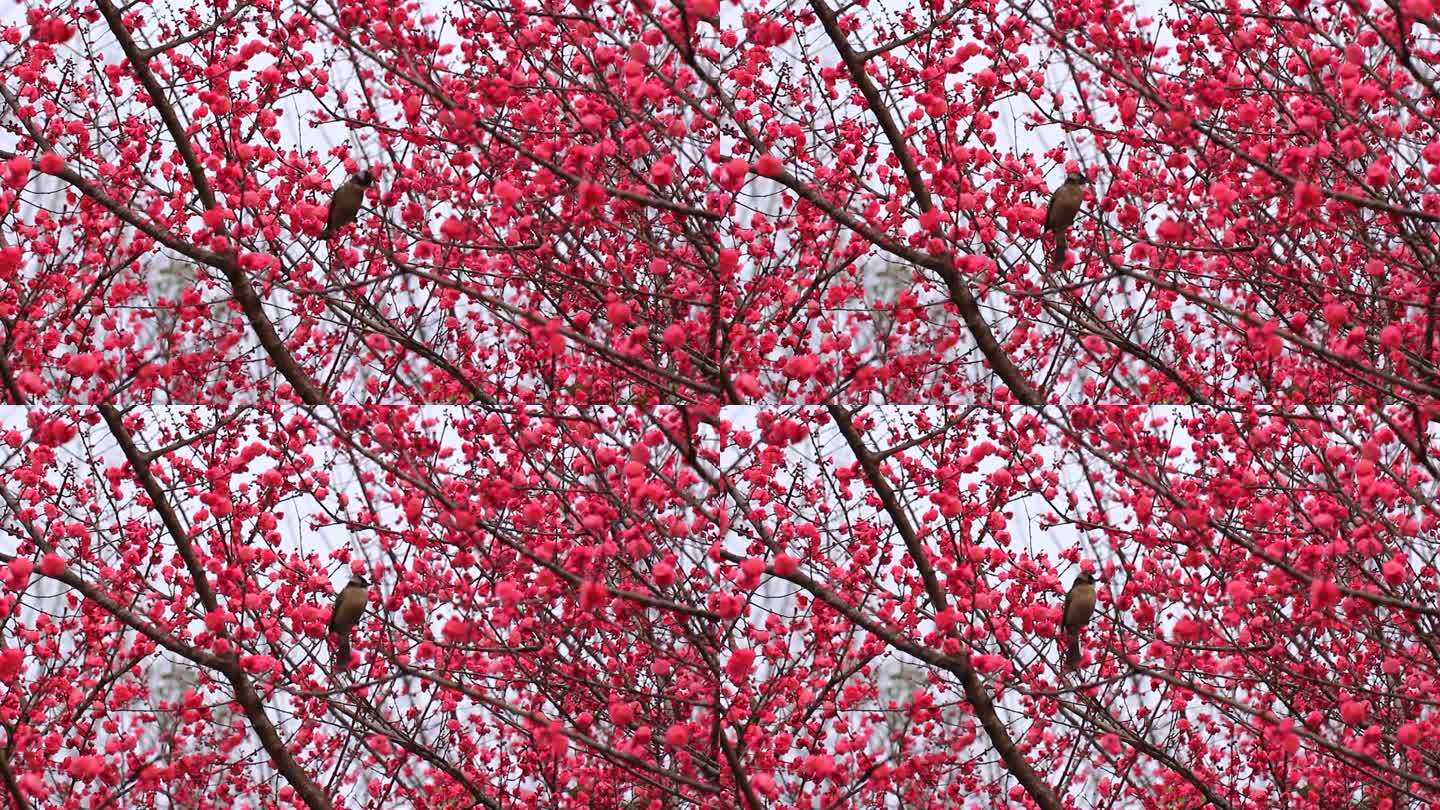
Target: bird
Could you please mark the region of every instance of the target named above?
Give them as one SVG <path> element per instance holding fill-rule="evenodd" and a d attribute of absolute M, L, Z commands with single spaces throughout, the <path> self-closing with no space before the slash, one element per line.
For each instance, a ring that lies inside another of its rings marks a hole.
<path fill-rule="evenodd" d="M 364 200 L 366 190 L 374 181 L 374 174 L 368 169 L 363 169 L 352 176 L 334 192 L 328 211 L 326 227 L 320 235 L 321 239 L 328 240 L 340 229 L 354 222 L 358 216 L 360 208 Z"/>
<path fill-rule="evenodd" d="M 1095 576 L 1088 572 L 1082 571 L 1076 578 L 1065 599 L 1061 621 L 1062 631 L 1065 637 L 1065 663 L 1067 668 L 1075 669 L 1081 658 L 1079 638 L 1081 630 L 1089 623 L 1096 604 Z"/>
<path fill-rule="evenodd" d="M 1067 245 L 1066 241 L 1068 230 L 1073 223 L 1084 199 L 1089 181 L 1083 173 L 1071 171 L 1067 176 L 1064 182 L 1052 195 L 1046 213 L 1044 229 L 1052 234 L 1054 241 L 1052 260 L 1057 265 L 1064 261 Z"/>
<path fill-rule="evenodd" d="M 359 573 L 352 573 L 350 580 L 337 594 L 327 630 L 337 635 L 337 654 L 339 669 L 348 669 L 350 665 L 351 644 L 350 639 L 351 632 L 363 616 L 369 601 L 369 589 L 367 580 Z"/>

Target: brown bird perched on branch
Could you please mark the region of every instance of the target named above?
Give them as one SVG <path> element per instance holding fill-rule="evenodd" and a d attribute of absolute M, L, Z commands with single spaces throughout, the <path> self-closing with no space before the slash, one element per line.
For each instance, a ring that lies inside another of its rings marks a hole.
<path fill-rule="evenodd" d="M 1071 171 L 1067 176 L 1064 182 L 1052 195 L 1046 214 L 1044 229 L 1052 234 L 1054 241 L 1052 256 L 1052 262 L 1057 265 L 1063 262 L 1066 254 L 1068 230 L 1073 223 L 1084 200 L 1088 180 L 1083 173 Z"/>
<path fill-rule="evenodd" d="M 326 227 L 319 237 L 326 241 L 340 229 L 356 220 L 364 200 L 366 190 L 374 181 L 374 176 L 370 170 L 364 169 L 351 177 L 334 193 L 328 210 Z"/>
<path fill-rule="evenodd" d="M 328 632 L 333 633 L 337 636 L 336 664 L 341 669 L 348 669 L 350 665 L 351 647 L 350 634 L 363 616 L 368 604 L 369 596 L 368 582 L 360 573 L 352 573 L 350 580 L 337 595 L 328 626 Z"/>
<path fill-rule="evenodd" d="M 1080 632 L 1089 622 L 1094 611 L 1097 596 L 1095 585 L 1096 577 L 1087 572 L 1080 572 L 1066 596 L 1062 613 L 1061 625 L 1066 644 L 1065 653 L 1066 668 L 1074 669 L 1081 659 L 1080 640 Z"/>

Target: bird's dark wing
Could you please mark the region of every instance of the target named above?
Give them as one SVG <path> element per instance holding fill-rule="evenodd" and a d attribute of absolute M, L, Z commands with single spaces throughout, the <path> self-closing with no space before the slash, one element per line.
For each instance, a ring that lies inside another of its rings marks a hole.
<path fill-rule="evenodd" d="M 1074 597 L 1074 585 L 1067 593 L 1062 610 L 1061 624 L 1068 627 L 1068 622 L 1070 610 Z"/>
<path fill-rule="evenodd" d="M 1044 230 L 1053 230 L 1053 211 L 1058 190 L 1057 193 L 1052 193 L 1052 195 L 1047 206 L 1044 224 Z"/>
<path fill-rule="evenodd" d="M 341 628 L 341 621 L 353 626 L 351 614 L 353 610 L 352 601 L 353 585 L 348 584 L 341 589 L 336 597 L 326 631 L 342 634 L 349 632 Z"/>
<path fill-rule="evenodd" d="M 345 217 L 344 204 L 349 188 L 348 184 L 337 191 L 333 197 L 327 215 L 327 231 L 333 231 L 344 224 L 341 220 Z"/>

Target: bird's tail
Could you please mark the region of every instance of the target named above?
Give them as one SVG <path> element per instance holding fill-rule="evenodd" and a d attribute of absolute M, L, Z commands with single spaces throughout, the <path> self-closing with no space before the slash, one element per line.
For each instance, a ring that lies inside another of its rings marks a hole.
<path fill-rule="evenodd" d="M 341 635 L 338 640 L 335 662 L 338 668 L 344 670 L 350 668 L 351 650 L 351 645 L 348 636 Z"/>
<path fill-rule="evenodd" d="M 1051 258 L 1054 265 L 1059 266 L 1063 264 L 1065 259 L 1067 247 L 1067 241 L 1065 235 L 1061 232 L 1057 231 L 1055 234 L 1054 245 Z"/>
<path fill-rule="evenodd" d="M 1072 669 L 1077 667 L 1081 659 L 1079 632 L 1066 629 L 1065 634 L 1066 643 L 1065 652 L 1065 662 L 1067 668 Z"/>

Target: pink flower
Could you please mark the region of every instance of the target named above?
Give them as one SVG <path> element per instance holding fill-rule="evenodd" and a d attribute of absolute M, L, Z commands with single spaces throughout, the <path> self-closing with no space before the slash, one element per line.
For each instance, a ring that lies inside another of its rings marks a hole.
<path fill-rule="evenodd" d="M 1294 188 L 1294 204 L 1297 209 L 1303 211 L 1311 209 L 1319 205 L 1323 199 L 1323 194 L 1316 185 L 1308 183 L 1297 183 Z"/>
<path fill-rule="evenodd" d="M 206 614 L 204 621 L 208 630 L 213 633 L 218 633 L 223 631 L 233 622 L 236 617 L 228 611 L 223 609 L 217 609 Z"/>
<path fill-rule="evenodd" d="M 21 188 L 27 183 L 32 169 L 32 161 L 28 156 L 20 155 L 9 160 L 6 165 L 6 185 L 12 188 Z"/>
<path fill-rule="evenodd" d="M 65 559 L 57 554 L 51 553 L 43 555 L 39 568 L 44 575 L 53 577 L 61 574 L 66 570 L 67 566 Z"/>
<path fill-rule="evenodd" d="M 744 682 L 752 672 L 755 659 L 755 650 L 742 648 L 734 651 L 725 665 L 726 672 L 732 682 L 738 685 Z"/>
<path fill-rule="evenodd" d="M 75 27 L 58 18 L 52 17 L 36 22 L 32 27 L 31 36 L 37 41 L 52 44 L 58 44 L 68 41 L 76 32 Z"/>
<path fill-rule="evenodd" d="M 65 763 L 66 772 L 73 777 L 82 781 L 87 781 L 102 773 L 105 768 L 104 761 L 101 757 L 93 755 L 69 757 Z"/>
<path fill-rule="evenodd" d="M 1334 581 L 1326 578 L 1318 577 L 1312 581 L 1310 590 L 1311 608 L 1317 611 L 1324 611 L 1338 603 L 1341 597 L 1341 591 Z"/>
<path fill-rule="evenodd" d="M 581 583 L 580 590 L 580 605 L 583 610 L 592 611 L 604 609 L 610 603 L 610 595 L 608 589 L 601 583 L 593 581 L 586 581 Z"/>
<path fill-rule="evenodd" d="M 0 653 L 0 681 L 11 682 L 23 666 L 25 656 L 23 650 L 16 648 L 4 648 Z"/>
<path fill-rule="evenodd" d="M 464 221 L 454 216 L 450 216 L 440 226 L 441 235 L 447 240 L 452 241 L 459 241 L 464 239 L 468 231 L 468 227 Z"/>
<path fill-rule="evenodd" d="M 634 721 L 636 714 L 634 707 L 631 703 L 617 701 L 610 704 L 609 709 L 610 718 L 613 723 L 619 726 L 626 726 Z"/>
<path fill-rule="evenodd" d="M 513 583 L 509 581 L 503 581 L 496 586 L 495 591 L 496 595 L 505 606 L 512 609 L 517 606 L 523 597 L 522 591 Z"/>
<path fill-rule="evenodd" d="M 66 370 L 74 376 L 86 378 L 92 376 L 98 369 L 100 365 L 99 357 L 93 353 L 85 353 L 72 356 L 67 363 Z"/>
<path fill-rule="evenodd" d="M 803 354 L 791 357 L 784 366 L 784 374 L 792 379 L 803 381 L 809 379 L 819 367 L 819 360 L 812 355 Z"/>
<path fill-rule="evenodd" d="M 55 175 L 63 172 L 66 168 L 66 161 L 60 156 L 51 152 L 46 152 L 40 156 L 38 163 L 40 169 L 43 173 Z"/>
<path fill-rule="evenodd" d="M 743 373 L 735 376 L 733 382 L 735 387 L 738 392 L 746 397 L 757 398 L 764 394 L 764 390 L 754 375 L 749 373 Z"/>
<path fill-rule="evenodd" d="M 789 577 L 798 571 L 799 562 L 796 558 L 786 553 L 781 553 L 775 557 L 772 566 L 777 575 Z"/>
<path fill-rule="evenodd" d="M 470 626 L 458 617 L 451 617 L 444 624 L 441 629 L 442 634 L 453 643 L 462 643 L 470 636 Z"/>
<path fill-rule="evenodd" d="M 995 672 L 1005 668 L 1007 661 L 1003 656 L 992 654 L 980 654 L 972 657 L 972 662 L 976 670 L 983 673 Z"/>
<path fill-rule="evenodd" d="M 836 772 L 837 766 L 833 757 L 827 754 L 817 754 L 806 758 L 801 769 L 809 778 L 820 780 L 827 779 Z"/>
<path fill-rule="evenodd" d="M 680 323 L 671 323 L 665 330 L 662 336 L 662 341 L 668 348 L 675 349 L 684 345 L 686 340 L 685 328 Z"/>
<path fill-rule="evenodd" d="M 1343 721 L 1352 726 L 1357 726 L 1366 720 L 1370 713 L 1370 701 L 1360 701 L 1348 700 L 1341 703 L 1340 711 Z"/>
<path fill-rule="evenodd" d="M 1397 732 L 1396 737 L 1401 744 L 1409 746 L 1414 746 L 1420 741 L 1422 734 L 1419 725 L 1413 722 L 1402 724 Z"/>
<path fill-rule="evenodd" d="M 938 232 L 942 223 L 942 216 L 940 211 L 935 208 L 930 208 L 922 213 L 918 219 L 923 230 L 932 233 Z"/>
<path fill-rule="evenodd" d="M 220 229 L 226 221 L 234 218 L 234 213 L 222 206 L 207 210 L 202 214 L 202 218 L 208 228 L 215 230 Z"/>
<path fill-rule="evenodd" d="M 512 184 L 505 180 L 500 180 L 493 185 L 492 189 L 493 193 L 503 202 L 508 205 L 512 205 L 522 198 L 521 192 Z"/>
<path fill-rule="evenodd" d="M 608 195 L 604 187 L 589 181 L 582 181 L 577 190 L 579 202 L 582 208 L 591 209 L 597 208 L 605 203 Z"/>

